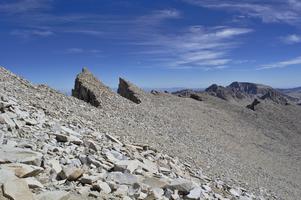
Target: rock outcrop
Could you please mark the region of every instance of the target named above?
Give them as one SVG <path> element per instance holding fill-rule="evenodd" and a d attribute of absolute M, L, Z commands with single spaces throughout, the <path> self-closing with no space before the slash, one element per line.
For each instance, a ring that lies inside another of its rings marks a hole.
<path fill-rule="evenodd" d="M 246 106 L 247 108 L 252 110 L 255 111 L 255 106 L 256 106 L 261 102 L 257 99 L 253 99 L 255 100 L 252 102 L 252 104 Z"/>
<path fill-rule="evenodd" d="M 119 78 L 119 84 L 118 88 L 117 93 L 133 102 L 137 104 L 140 104 L 142 100 L 141 96 L 143 95 L 144 91 L 143 91 L 139 88 L 138 87 L 122 78 Z"/>
<path fill-rule="evenodd" d="M 201 92 L 190 89 L 184 89 L 186 90 L 182 90 L 171 93 L 174 95 L 178 95 L 176 96 L 187 98 L 191 98 L 198 101 L 202 101 L 203 100 L 201 96 L 200 97 L 200 93 Z"/>
<path fill-rule="evenodd" d="M 209 93 L 210 95 L 215 96 L 224 100 L 229 100 L 229 98 L 233 96 L 233 95 L 230 90 L 222 86 L 218 86 L 217 84 L 214 84 L 212 85 L 205 90 L 205 92 Z"/>
<path fill-rule="evenodd" d="M 193 94 L 190 94 L 190 98 L 191 98 L 198 101 L 203 101 L 202 97 L 199 95 L 195 93 L 191 93 Z"/>
<path fill-rule="evenodd" d="M 101 87 L 101 83 L 89 72 L 87 68 L 83 68 L 82 72 L 79 74 L 78 75 L 75 81 L 75 85 L 73 90 L 72 91 L 72 96 L 76 97 L 89 103 L 96 107 L 100 106 L 101 102 L 97 99 L 96 95 L 94 92 L 96 87 Z M 95 86 L 94 87 L 94 88 L 91 87 Z"/>
<path fill-rule="evenodd" d="M 270 100 L 276 103 L 284 105 L 289 105 L 289 101 L 287 97 L 286 97 L 282 94 L 279 92 L 275 90 L 270 90 L 265 93 L 265 94 L 260 97 L 260 99 L 265 100 Z"/>
<path fill-rule="evenodd" d="M 273 90 L 273 88 L 265 85 L 253 83 L 245 82 L 233 82 L 228 86 L 226 87 L 232 90 L 234 92 L 238 92 L 250 95 L 262 95 L 267 93 L 268 91 Z"/>
<path fill-rule="evenodd" d="M 105 105 L 111 105 L 114 101 L 112 100 L 115 100 L 117 95 L 108 87 L 106 86 L 93 75 L 87 68 L 83 68 L 82 72 L 81 73 L 77 75 L 74 88 L 72 91 L 72 96 L 73 96 L 86 102 L 96 107 L 102 107 Z"/>
<path fill-rule="evenodd" d="M 185 90 L 181 90 L 174 92 L 171 93 L 174 95 L 176 95 L 180 97 L 190 97 L 190 95 L 195 93 L 195 91 L 191 89 L 183 89 Z"/>

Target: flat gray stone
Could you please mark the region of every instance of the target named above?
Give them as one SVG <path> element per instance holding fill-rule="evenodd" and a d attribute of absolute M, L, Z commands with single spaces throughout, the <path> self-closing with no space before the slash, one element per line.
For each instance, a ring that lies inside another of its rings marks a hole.
<path fill-rule="evenodd" d="M 4 132 L 0 130 L 0 145 L 2 145 L 4 140 Z"/>
<path fill-rule="evenodd" d="M 169 184 L 168 180 L 166 180 L 162 178 L 160 179 L 161 178 L 151 177 L 146 177 L 143 179 L 143 183 L 151 187 L 152 188 L 164 188 Z"/>
<path fill-rule="evenodd" d="M 229 191 L 231 194 L 232 195 L 236 197 L 242 196 L 241 195 L 241 191 L 238 189 L 231 188 Z"/>
<path fill-rule="evenodd" d="M 51 167 L 57 174 L 61 172 L 62 170 L 61 164 L 60 164 L 58 160 L 54 159 L 53 159 L 48 162 Z"/>
<path fill-rule="evenodd" d="M 125 171 L 130 171 L 128 172 L 133 173 L 139 166 L 143 166 L 143 163 L 142 163 L 137 160 L 119 160 L 121 161 L 117 161 L 115 164 L 114 170 L 116 171 L 120 171 L 124 172 Z"/>
<path fill-rule="evenodd" d="M 116 183 L 128 185 L 131 185 L 138 182 L 138 178 L 134 175 L 126 173 L 118 172 L 112 172 L 108 174 L 107 180 L 111 180 L 116 182 Z"/>
<path fill-rule="evenodd" d="M 178 190 L 180 192 L 189 193 L 195 186 L 196 185 L 192 182 L 188 180 L 180 178 L 179 178 L 172 180 L 169 186 L 167 187 L 170 188 L 173 190 Z"/>
<path fill-rule="evenodd" d="M 33 195 L 30 190 L 25 180 L 21 179 L 13 179 L 15 180 L 10 180 L 4 183 L 3 186 L 3 192 L 4 196 L 10 198 L 8 199 L 17 200 L 32 200 L 34 199 Z"/>
<path fill-rule="evenodd" d="M 100 192 L 102 192 L 106 194 L 112 193 L 110 192 L 112 191 L 109 185 L 105 182 L 101 181 L 97 181 L 97 183 L 93 184 L 93 187 L 92 188 Z"/>
<path fill-rule="evenodd" d="M 70 135 L 76 136 L 80 136 L 80 134 L 71 129 L 64 126 L 59 127 L 62 129 L 60 130 L 62 130 Z"/>
<path fill-rule="evenodd" d="M 124 185 L 119 185 L 117 189 L 114 193 L 114 195 L 121 197 L 125 197 L 127 194 L 129 189 L 128 186 Z"/>
<path fill-rule="evenodd" d="M 24 179 L 28 185 L 29 187 L 29 188 L 33 189 L 38 188 L 42 188 L 44 187 L 42 183 L 41 183 L 34 177 L 29 177 Z"/>
<path fill-rule="evenodd" d="M 44 192 L 40 194 L 35 197 L 36 200 L 69 200 L 70 198 L 70 194 L 68 192 L 62 191 L 46 191 L 48 192 Z"/>
<path fill-rule="evenodd" d="M 3 113 L 1 114 L 0 115 L 0 124 L 7 124 L 10 128 L 14 128 L 15 126 L 15 124 L 13 120 L 9 117 L 7 113 Z"/>
<path fill-rule="evenodd" d="M 8 180 L 13 180 L 18 178 L 16 177 L 14 172 L 10 170 L 6 169 L 2 169 L 1 167 L 0 172 L 0 185 L 5 184 L 3 183 L 10 181 Z"/>
<path fill-rule="evenodd" d="M 74 144 L 79 145 L 80 145 L 84 142 L 82 140 L 75 136 L 71 135 L 69 137 L 69 141 Z"/>
<path fill-rule="evenodd" d="M 32 150 L 18 148 L 7 146 L 3 145 L 5 146 L 0 147 L 0 164 L 7 163 L 20 163 L 29 164 L 37 166 L 40 166 L 41 164 L 42 154 L 37 152 L 31 151 Z"/>
<path fill-rule="evenodd" d="M 6 169 L 13 171 L 17 177 L 22 178 L 30 177 L 35 176 L 39 174 L 44 170 L 43 168 L 31 165 L 28 165 L 20 163 L 12 163 L 8 164 L 4 164 L 0 166 Z"/>
<path fill-rule="evenodd" d="M 202 195 L 202 191 L 203 191 L 201 187 L 194 187 L 196 188 L 192 189 L 186 197 L 189 199 L 194 199 L 192 200 L 200 199 Z"/>

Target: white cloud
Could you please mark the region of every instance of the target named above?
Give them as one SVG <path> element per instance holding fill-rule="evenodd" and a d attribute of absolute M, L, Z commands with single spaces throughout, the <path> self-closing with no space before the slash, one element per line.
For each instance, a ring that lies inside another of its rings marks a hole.
<path fill-rule="evenodd" d="M 301 1 L 299 0 L 288 0 L 288 2 L 292 7 L 292 8 L 296 9 L 300 9 L 301 7 Z"/>
<path fill-rule="evenodd" d="M 297 0 L 290 0 L 286 1 L 278 0 L 271 1 L 251 0 L 240 1 L 230 0 L 183 0 L 183 1 L 199 6 L 208 8 L 235 12 L 240 13 L 240 16 L 246 16 L 254 18 L 260 18 L 263 22 L 268 23 L 285 23 L 293 25 L 300 25 L 301 21 L 301 2 Z"/>
<path fill-rule="evenodd" d="M 149 12 L 141 16 L 113 16 L 94 14 L 55 15 L 50 13 L 34 13 L 28 12 L 25 17 L 15 18 L 22 27 L 35 27 L 38 31 L 44 27 L 50 32 L 44 32 L 44 36 L 54 34 L 58 35 L 70 33 L 75 34 L 82 34 L 99 37 L 100 40 L 109 40 L 116 45 L 128 45 L 128 51 L 125 53 L 131 56 L 139 55 L 156 66 L 162 66 L 176 68 L 187 68 L 191 67 L 209 69 L 207 68 L 217 69 L 229 64 L 234 64 L 235 61 L 230 58 L 229 54 L 232 49 L 239 47 L 241 40 L 240 36 L 245 35 L 253 31 L 247 28 L 241 28 L 221 26 L 217 27 L 192 26 L 186 27 L 172 27 L 165 23 L 165 21 L 178 19 L 182 17 L 181 12 L 175 9 L 163 9 Z M 93 50 L 78 48 L 69 48 L 62 53 L 75 54 L 97 54 L 99 50 Z M 26 30 L 22 33 L 27 33 L 28 36 L 34 36 L 43 35 L 43 33 L 35 32 L 35 34 L 29 34 Z M 17 36 L 21 31 L 16 34 Z"/>
<path fill-rule="evenodd" d="M 89 36 L 96 36 L 106 38 L 111 38 L 120 40 L 123 39 L 130 39 L 129 34 L 135 34 L 136 39 L 138 35 L 144 37 L 166 22 L 168 20 L 176 19 L 181 17 L 181 13 L 175 9 L 163 9 L 161 10 L 155 10 L 143 15 L 128 15 L 124 16 L 120 15 L 107 15 L 91 13 L 92 14 L 84 14 L 80 13 L 74 14 L 61 14 L 55 15 L 50 12 L 46 13 L 42 12 L 25 12 L 20 15 L 16 15 L 11 18 L 3 19 L 8 21 L 13 20 L 16 24 L 20 24 L 22 28 L 28 29 L 33 27 L 38 29 L 42 27 L 46 27 L 56 33 L 62 33 L 83 34 Z M 28 1 L 37 1 L 35 2 L 44 1 L 50 2 L 54 0 L 25 0 Z"/>
<path fill-rule="evenodd" d="M 288 44 L 292 44 L 301 43 L 301 35 L 291 34 L 292 35 L 287 35 L 287 36 L 282 38 L 283 41 Z"/>
<path fill-rule="evenodd" d="M 164 58 L 160 64 L 174 69 L 201 68 L 205 69 L 212 68 L 216 68 L 219 66 L 220 69 L 227 64 L 231 63 L 232 59 L 228 55 L 231 49 L 238 47 L 240 43 L 238 36 L 240 36 L 252 32 L 252 29 L 227 27 L 218 27 L 208 28 L 201 26 L 193 26 L 179 33 L 167 35 L 158 35 L 152 38 L 149 42 L 139 43 L 139 44 L 151 49 L 147 53 L 149 56 L 153 51 L 154 57 Z"/>
<path fill-rule="evenodd" d="M 222 29 L 224 30 L 219 31 L 216 33 L 217 37 L 224 38 L 229 38 L 234 36 L 243 34 L 248 33 L 253 31 L 251 29 L 241 28 L 228 28 L 226 29 Z"/>
<path fill-rule="evenodd" d="M 155 17 L 164 18 L 176 18 L 180 17 L 180 12 L 178 10 L 174 9 L 165 9 L 163 10 L 159 10 L 154 12 L 153 16 Z"/>
<path fill-rule="evenodd" d="M 300 65 L 301 67 L 301 56 L 288 60 L 282 61 L 275 63 L 263 65 L 258 69 L 266 69 L 279 68 L 283 68 L 296 65 Z"/>

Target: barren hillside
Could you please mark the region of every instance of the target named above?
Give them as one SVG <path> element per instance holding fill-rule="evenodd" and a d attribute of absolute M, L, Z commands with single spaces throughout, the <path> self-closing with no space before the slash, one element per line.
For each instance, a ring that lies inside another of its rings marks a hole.
<path fill-rule="evenodd" d="M 73 126 L 78 128 L 87 126 L 102 134 L 108 134 L 116 136 L 124 143 L 147 144 L 170 155 L 179 157 L 182 161 L 196 170 L 200 169 L 215 178 L 219 177 L 229 184 L 238 184 L 260 195 L 262 188 L 268 189 L 268 193 L 276 194 L 278 199 L 298 199 L 301 195 L 300 187 L 301 181 L 301 126 L 300 122 L 301 116 L 301 107 L 296 105 L 281 105 L 268 100 L 262 100 L 255 112 L 245 107 L 252 102 L 243 102 L 239 104 L 223 100 L 205 93 L 201 94 L 202 102 L 189 98 L 182 98 L 171 94 L 159 93 L 146 93 L 136 87 L 130 87 L 140 100 L 139 105 L 117 94 L 113 93 L 106 87 L 93 87 L 92 92 L 106 95 L 104 103 L 109 105 L 95 107 L 73 97 L 67 97 L 46 86 L 36 86 L 12 74 L 4 68 L 0 68 L 0 89 L 1 95 L 16 99 L 21 107 L 40 109 L 49 117 L 59 120 L 61 124 Z M 93 98 L 101 99 L 103 95 L 97 95 Z M 123 87 L 128 87 L 123 83 Z"/>

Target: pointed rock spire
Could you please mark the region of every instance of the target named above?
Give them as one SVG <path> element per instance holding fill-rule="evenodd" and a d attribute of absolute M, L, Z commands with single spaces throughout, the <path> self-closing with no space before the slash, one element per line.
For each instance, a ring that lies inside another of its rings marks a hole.
<path fill-rule="evenodd" d="M 74 88 L 72 91 L 72 96 L 73 96 L 86 102 L 91 104 L 96 107 L 101 107 L 106 104 L 110 104 L 111 103 L 110 99 L 115 98 L 113 97 L 117 96 L 110 88 L 106 86 L 99 80 L 85 67 L 84 66 L 81 73 L 77 75 Z"/>
<path fill-rule="evenodd" d="M 145 93 L 144 91 L 128 81 L 122 78 L 119 78 L 119 86 L 117 92 L 122 96 L 137 104 L 140 104 L 142 101 L 142 97 Z"/>

